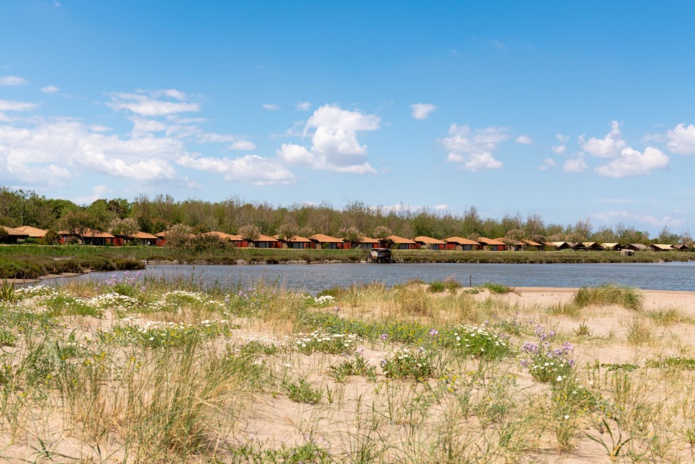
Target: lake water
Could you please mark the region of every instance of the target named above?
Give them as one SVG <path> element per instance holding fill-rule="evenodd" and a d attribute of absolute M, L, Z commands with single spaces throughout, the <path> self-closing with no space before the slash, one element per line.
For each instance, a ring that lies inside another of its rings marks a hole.
<path fill-rule="evenodd" d="M 287 287 L 315 293 L 331 287 L 345 287 L 356 283 L 383 282 L 389 287 L 413 279 L 419 279 L 428 282 L 450 278 L 458 281 L 465 286 L 494 282 L 513 287 L 571 287 L 596 286 L 605 283 L 612 283 L 645 289 L 695 291 L 695 260 L 690 262 L 619 264 L 447 264 L 443 263 L 421 264 L 395 264 L 385 265 L 361 263 L 352 264 L 226 265 L 151 265 L 142 273 L 158 277 L 169 277 L 182 276 L 199 280 L 208 285 L 252 284 L 260 279 L 277 282 Z M 124 272 L 94 273 L 68 279 L 86 279 L 98 281 L 115 274 L 120 276 Z M 60 278 L 58 283 L 69 278 Z"/>

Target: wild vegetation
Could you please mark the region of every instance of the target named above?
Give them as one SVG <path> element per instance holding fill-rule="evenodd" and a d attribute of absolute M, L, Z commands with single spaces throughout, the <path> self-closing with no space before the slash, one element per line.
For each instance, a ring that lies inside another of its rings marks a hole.
<path fill-rule="evenodd" d="M 62 287 L 35 286 L 17 289 L 6 283 L 0 292 L 0 458 L 11 461 L 157 462 L 557 462 L 574 458 L 600 462 L 691 462 L 695 456 L 693 325 L 693 307 L 637 308 L 625 294 L 643 295 L 634 289 L 586 289 L 583 293 L 596 294 L 587 307 L 579 293 L 564 302 L 575 306 L 572 314 L 557 314 L 554 306 L 522 303 L 519 293 L 491 293 L 487 288 L 461 288 L 443 283 L 412 282 L 390 289 L 379 283 L 330 290 L 313 297 L 259 281 L 255 285 L 202 288 L 194 277 L 168 282 L 131 273 L 96 283 L 78 281 Z"/>
<path fill-rule="evenodd" d="M 492 238 L 504 237 L 517 240 L 524 238 L 539 241 L 585 241 L 631 243 L 687 243 L 693 240 L 687 233 L 677 234 L 665 226 L 655 238 L 633 227 L 620 224 L 612 228 L 604 227 L 595 231 L 589 220 L 584 219 L 570 225 L 547 224 L 537 213 L 524 218 L 519 215 L 505 215 L 502 219 L 482 218 L 476 208 L 472 206 L 461 215 L 425 209 L 415 211 L 405 208 L 375 208 L 356 201 L 339 210 L 328 204 L 310 205 L 273 206 L 266 203 L 249 203 L 236 198 L 218 202 L 208 202 L 196 200 L 175 201 L 170 195 L 159 195 L 153 198 L 139 196 L 133 202 L 122 199 L 99 199 L 86 206 L 79 206 L 67 200 L 48 199 L 31 192 L 0 187 L 0 225 L 11 227 L 27 225 L 49 230 L 89 228 L 105 231 L 127 232 L 136 229 L 151 233 L 161 232 L 180 224 L 190 227 L 193 232 L 222 231 L 228 233 L 241 233 L 244 227 L 255 227 L 258 233 L 308 236 L 318 232 L 352 240 L 362 234 L 376 237 L 394 234 L 410 238 L 421 235 L 437 238 L 459 236 L 474 239 L 481 236 Z"/>

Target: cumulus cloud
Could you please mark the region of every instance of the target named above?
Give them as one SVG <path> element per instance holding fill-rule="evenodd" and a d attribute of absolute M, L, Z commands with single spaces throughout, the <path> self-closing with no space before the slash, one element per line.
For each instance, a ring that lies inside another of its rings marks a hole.
<path fill-rule="evenodd" d="M 36 104 L 28 102 L 24 102 L 8 100 L 0 100 L 0 112 L 5 111 L 29 111 L 34 110 L 37 106 Z"/>
<path fill-rule="evenodd" d="M 73 200 L 76 204 L 81 205 L 88 205 L 99 199 L 106 197 L 104 194 L 108 192 L 108 187 L 104 184 L 99 184 L 92 189 L 92 193 L 89 195 L 81 197 L 78 197 Z"/>
<path fill-rule="evenodd" d="M 262 108 L 269 111 L 278 111 L 282 108 L 276 104 L 264 104 L 263 103 Z"/>
<path fill-rule="evenodd" d="M 178 164 L 189 168 L 222 175 L 226 181 L 239 181 L 248 182 L 256 185 L 289 184 L 293 183 L 296 179 L 292 173 L 275 160 L 265 158 L 255 155 L 247 155 L 243 157 L 234 159 L 228 158 L 196 157 L 189 155 L 185 155 L 178 159 Z"/>
<path fill-rule="evenodd" d="M 557 163 L 551 158 L 546 158 L 541 165 L 540 167 L 539 165 L 539 170 L 547 170 L 552 168 L 557 167 Z"/>
<path fill-rule="evenodd" d="M 592 138 L 585 140 L 584 135 L 579 137 L 579 143 L 583 151 L 584 151 L 592 156 L 600 158 L 614 158 L 620 155 L 622 151 L 626 146 L 626 142 L 622 138 L 620 130 L 620 123 L 617 121 L 611 121 L 611 131 L 602 139 Z"/>
<path fill-rule="evenodd" d="M 599 175 L 607 177 L 620 178 L 630 176 L 646 175 L 657 169 L 664 169 L 668 166 L 669 160 L 668 156 L 658 149 L 651 147 L 647 147 L 642 153 L 629 147 L 622 150 L 619 157 L 612 160 L 607 164 L 598 167 L 594 170 Z"/>
<path fill-rule="evenodd" d="M 518 144 L 528 145 L 533 144 L 533 140 L 530 136 L 526 134 L 522 134 L 516 138 L 515 142 Z"/>
<path fill-rule="evenodd" d="M 196 112 L 200 110 L 200 106 L 196 103 L 188 101 L 187 95 L 184 93 L 175 89 L 165 89 L 163 90 L 142 90 L 135 93 L 125 93 L 113 92 L 109 94 L 111 98 L 111 102 L 106 104 L 111 108 L 118 111 L 122 110 L 127 111 L 143 116 L 151 117 L 173 115 L 185 112 Z"/>
<path fill-rule="evenodd" d="M 475 171 L 479 169 L 494 169 L 502 167 L 502 163 L 494 158 L 491 152 L 495 151 L 500 143 L 510 138 L 506 128 L 491 126 L 483 129 L 473 130 L 467 125 L 459 126 L 453 123 L 448 130 L 449 136 L 442 140 L 443 146 L 449 151 L 447 161 L 451 162 L 460 163 L 461 167 L 468 170 Z"/>
<path fill-rule="evenodd" d="M 580 155 L 578 157 L 569 159 L 564 162 L 563 167 L 563 171 L 569 173 L 580 173 L 586 170 L 588 166 L 584 160 L 584 156 Z"/>
<path fill-rule="evenodd" d="M 256 145 L 252 142 L 245 140 L 237 140 L 227 147 L 232 150 L 248 151 L 256 149 Z"/>
<path fill-rule="evenodd" d="M 305 102 L 297 102 L 295 105 L 296 109 L 299 111 L 307 111 L 311 109 L 312 105 L 310 102 L 309 102 L 303 101 Z"/>
<path fill-rule="evenodd" d="M 0 77 L 0 86 L 13 86 L 24 85 L 28 83 L 29 82 L 25 79 L 21 77 L 15 76 L 4 76 Z"/>
<path fill-rule="evenodd" d="M 411 116 L 416 119 L 422 120 L 427 118 L 436 108 L 436 106 L 432 104 L 426 103 L 416 103 L 411 105 Z"/>
<path fill-rule="evenodd" d="M 672 153 L 686 155 L 690 155 L 695 154 L 695 125 L 690 124 L 686 126 L 682 123 L 677 125 L 674 129 L 669 130 L 666 134 L 667 142 L 667 149 Z"/>
<path fill-rule="evenodd" d="M 333 105 L 324 105 L 317 109 L 305 124 L 304 135 L 312 133 L 312 145 L 310 149 L 296 144 L 283 144 L 276 152 L 279 158 L 290 164 L 303 165 L 318 169 L 323 169 L 338 172 L 362 174 L 371 173 L 376 173 L 375 169 L 366 162 L 367 146 L 360 144 L 357 138 L 357 133 L 361 131 L 370 131 L 378 129 L 380 122 L 380 118 L 374 115 L 365 114 L 361 112 L 345 110 Z"/>
<path fill-rule="evenodd" d="M 78 171 L 96 172 L 104 175 L 144 181 L 163 179 L 173 179 L 177 176 L 171 164 L 172 160 L 186 152 L 181 141 L 172 138 L 156 137 L 146 133 L 139 137 L 125 138 L 93 131 L 90 126 L 74 119 L 63 119 L 52 121 L 42 120 L 30 127 L 0 126 L 0 177 L 30 183 L 48 183 L 52 185 L 61 185 Z"/>
<path fill-rule="evenodd" d="M 58 87 L 53 85 L 49 85 L 49 86 L 42 87 L 40 90 L 45 93 L 50 94 L 51 94 L 55 93 L 59 91 L 59 89 Z"/>
<path fill-rule="evenodd" d="M 556 137 L 559 142 L 559 144 L 551 147 L 551 150 L 555 153 L 559 155 L 561 155 L 565 153 L 566 149 L 566 144 L 569 140 L 569 136 L 565 136 L 561 134 L 556 134 Z"/>

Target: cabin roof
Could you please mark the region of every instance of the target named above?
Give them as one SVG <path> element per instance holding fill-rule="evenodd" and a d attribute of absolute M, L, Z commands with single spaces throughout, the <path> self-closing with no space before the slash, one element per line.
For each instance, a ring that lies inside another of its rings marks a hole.
<path fill-rule="evenodd" d="M 21 226 L 14 229 L 22 233 L 26 233 L 31 238 L 44 238 L 48 230 L 41 229 L 30 226 Z"/>
<path fill-rule="evenodd" d="M 321 243 L 341 243 L 345 242 L 341 239 L 327 235 L 323 234 L 315 234 L 309 237 L 310 241 L 315 241 Z"/>
<path fill-rule="evenodd" d="M 392 242 L 395 244 L 414 244 L 416 243 L 412 240 L 402 237 L 394 235 L 389 236 L 385 239 Z"/>
<path fill-rule="evenodd" d="M 460 237 L 450 237 L 443 240 L 448 243 L 453 243 L 461 245 L 480 245 L 480 243 L 479 242 L 464 238 Z"/>
<path fill-rule="evenodd" d="M 419 236 L 414 238 L 414 241 L 426 244 L 435 245 L 445 245 L 446 243 L 445 241 L 425 236 Z"/>
<path fill-rule="evenodd" d="M 503 242 L 498 240 L 486 238 L 487 237 L 480 237 L 478 240 L 479 242 L 488 245 L 492 245 L 503 246 L 506 244 Z"/>

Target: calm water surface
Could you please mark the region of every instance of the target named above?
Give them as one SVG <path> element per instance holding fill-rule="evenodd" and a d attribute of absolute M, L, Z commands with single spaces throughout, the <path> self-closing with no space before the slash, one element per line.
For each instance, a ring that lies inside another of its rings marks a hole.
<path fill-rule="evenodd" d="M 151 265 L 142 273 L 150 276 L 171 278 L 181 276 L 198 280 L 208 285 L 252 284 L 260 279 L 267 281 L 276 281 L 285 286 L 314 293 L 332 287 L 379 281 L 391 286 L 413 279 L 420 279 L 427 282 L 452 278 L 466 286 L 494 282 L 514 287 L 571 287 L 594 286 L 609 282 L 644 289 L 675 290 L 695 291 L 695 261 L 681 263 L 595 264 L 400 264 L 383 265 L 362 263 L 357 264 L 275 265 Z M 124 272 L 94 273 L 69 279 L 102 280 L 113 274 L 121 276 Z M 58 279 L 58 283 L 68 279 Z"/>

